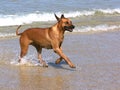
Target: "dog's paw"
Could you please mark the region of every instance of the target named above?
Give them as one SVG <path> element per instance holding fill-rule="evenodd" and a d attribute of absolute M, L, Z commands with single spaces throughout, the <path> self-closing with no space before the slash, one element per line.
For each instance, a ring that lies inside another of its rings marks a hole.
<path fill-rule="evenodd" d="M 55 61 L 55 64 L 59 64 L 61 61 L 62 60 L 58 59 Z"/>
<path fill-rule="evenodd" d="M 77 67 L 73 64 L 71 64 L 70 66 L 71 68 L 75 68 Z"/>
<path fill-rule="evenodd" d="M 43 66 L 41 67 L 48 67 L 48 64 L 44 61 L 43 60 L 40 64 Z"/>
<path fill-rule="evenodd" d="M 43 62 L 43 67 L 48 67 L 48 64 L 45 62 Z"/>

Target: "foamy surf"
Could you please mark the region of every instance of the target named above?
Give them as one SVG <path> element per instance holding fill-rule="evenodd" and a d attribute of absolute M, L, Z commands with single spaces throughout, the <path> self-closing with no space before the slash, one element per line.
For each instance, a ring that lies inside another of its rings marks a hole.
<path fill-rule="evenodd" d="M 9 15 L 0 15 L 0 26 L 11 26 L 18 25 L 29 24 L 35 22 L 41 22 L 54 21 L 56 20 L 54 16 L 54 14 L 55 12 L 48 13 L 49 12 L 43 12 L 35 11 L 37 12 L 27 14 L 19 15 L 21 14 Z M 71 18 L 69 17 L 74 18 L 82 16 L 86 16 L 97 15 L 101 15 L 101 13 L 106 15 L 107 14 L 111 14 L 109 15 L 113 14 L 112 15 L 116 14 L 120 14 L 120 10 L 119 8 L 111 9 L 107 8 L 109 9 L 94 9 L 88 10 L 76 11 L 60 12 L 56 12 L 57 13 L 55 14 L 60 15 L 64 13 L 66 17 Z"/>
<path fill-rule="evenodd" d="M 120 14 L 120 8 L 112 9 L 108 9 L 110 8 L 106 9 L 95 9 L 95 11 L 102 12 L 104 14 Z"/>
<path fill-rule="evenodd" d="M 11 37 L 15 37 L 17 35 L 14 33 L 0 33 L 0 38 L 4 38 Z"/>
<path fill-rule="evenodd" d="M 28 60 L 24 58 L 22 58 L 20 64 L 19 62 L 15 60 L 16 61 L 11 61 L 10 63 L 11 65 L 20 66 L 38 66 L 43 67 L 44 65 L 39 63 L 37 60 Z M 48 65 L 47 61 L 46 64 L 47 65 Z"/>
<path fill-rule="evenodd" d="M 120 29 L 120 25 L 109 25 L 105 24 L 103 25 L 99 25 L 91 27 L 93 26 L 82 26 L 75 29 L 74 32 L 88 32 L 92 31 L 96 32 L 101 31 L 108 31 L 113 30 Z"/>
<path fill-rule="evenodd" d="M 75 32 L 88 32 L 92 31 L 96 32 L 101 31 L 107 31 L 119 29 L 118 30 L 120 29 L 120 25 L 112 25 L 102 24 L 104 25 L 100 24 L 102 25 L 90 26 L 83 26 L 77 27 L 72 31 Z M 14 33 L 0 33 L 0 38 L 7 38 L 14 37 L 17 35 Z"/>

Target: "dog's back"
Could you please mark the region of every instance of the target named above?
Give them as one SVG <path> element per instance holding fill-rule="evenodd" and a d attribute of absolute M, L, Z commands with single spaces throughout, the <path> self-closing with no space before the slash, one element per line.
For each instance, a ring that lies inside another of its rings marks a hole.
<path fill-rule="evenodd" d="M 51 44 L 51 40 L 49 36 L 48 31 L 50 29 L 42 28 L 30 28 L 21 33 L 21 35 L 20 39 L 24 40 L 22 39 L 27 40 L 25 39 L 29 40 L 31 45 L 32 45 L 36 44 L 41 46 L 43 48 L 52 49 Z"/>

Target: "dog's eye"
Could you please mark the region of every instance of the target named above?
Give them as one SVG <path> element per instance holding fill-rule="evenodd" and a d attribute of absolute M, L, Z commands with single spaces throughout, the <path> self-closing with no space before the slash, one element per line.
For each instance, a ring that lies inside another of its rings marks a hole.
<path fill-rule="evenodd" d="M 65 24 L 69 24 L 69 22 L 65 22 Z"/>

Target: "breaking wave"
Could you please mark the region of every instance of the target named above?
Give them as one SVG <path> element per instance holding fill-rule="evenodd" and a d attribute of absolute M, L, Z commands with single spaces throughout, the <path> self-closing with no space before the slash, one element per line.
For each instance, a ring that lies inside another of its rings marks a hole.
<path fill-rule="evenodd" d="M 0 38 L 4 38 L 15 37 L 17 35 L 14 33 L 0 33 Z"/>
<path fill-rule="evenodd" d="M 76 29 L 74 32 L 85 32 L 96 31 L 94 32 L 101 31 L 108 31 L 113 30 L 120 29 L 120 25 L 110 25 L 104 24 L 106 25 L 98 25 L 93 27 L 91 26 L 82 26 Z"/>
<path fill-rule="evenodd" d="M 52 21 L 56 20 L 54 16 L 54 14 L 52 11 L 51 13 L 43 12 L 36 11 L 35 13 L 26 14 L 20 15 L 19 14 L 13 15 L 0 15 L 0 26 L 9 26 L 18 25 L 29 24 L 33 22 L 38 22 L 42 21 L 40 22 Z M 99 15 L 104 14 L 108 15 L 107 14 L 111 15 L 112 13 L 112 15 L 116 14 L 120 14 L 120 8 L 115 8 L 117 9 L 96 9 L 88 10 L 78 11 L 62 12 L 57 12 L 55 13 L 59 16 L 63 13 L 64 13 L 66 17 L 70 17 L 73 18 L 83 16 Z"/>
<path fill-rule="evenodd" d="M 91 27 L 93 26 L 86 26 L 76 27 L 74 31 L 75 32 L 87 32 L 96 31 L 94 32 L 105 31 L 116 30 L 116 29 L 120 30 L 120 25 L 109 25 L 105 24 L 103 25 L 99 25 Z M 0 38 L 5 38 L 14 37 L 17 35 L 14 33 L 0 33 Z"/>

